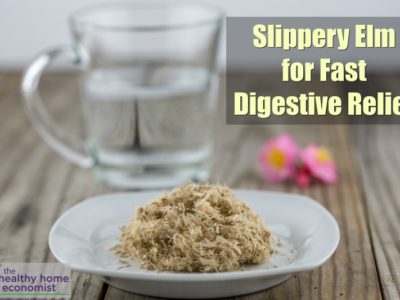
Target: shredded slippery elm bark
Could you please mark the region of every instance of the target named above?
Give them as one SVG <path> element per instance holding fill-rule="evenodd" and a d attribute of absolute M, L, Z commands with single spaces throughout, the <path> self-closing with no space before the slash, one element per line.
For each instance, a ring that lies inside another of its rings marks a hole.
<path fill-rule="evenodd" d="M 113 248 L 118 255 L 124 258 L 140 260 L 142 268 L 160 271 L 187 272 L 216 272 L 240 270 L 243 265 L 263 263 L 272 253 L 270 231 L 266 229 L 259 217 L 245 204 L 239 200 L 227 186 L 217 185 L 187 183 L 167 193 L 138 209 L 135 216 L 127 225 L 120 228 L 121 232 L 119 244 Z"/>

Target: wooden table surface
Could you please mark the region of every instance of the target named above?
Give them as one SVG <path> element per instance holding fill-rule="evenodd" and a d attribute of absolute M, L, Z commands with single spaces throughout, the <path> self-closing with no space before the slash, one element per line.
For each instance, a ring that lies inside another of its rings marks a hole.
<path fill-rule="evenodd" d="M 341 240 L 335 255 L 321 267 L 309 272 L 298 273 L 285 282 L 268 290 L 234 299 L 400 299 L 400 150 L 400 125 L 359 126 L 339 125 L 271 125 L 265 126 L 237 125 L 225 126 L 224 111 L 221 116 L 218 122 L 216 148 L 211 181 L 227 183 L 230 187 L 269 190 L 281 190 L 309 195 L 326 207 L 335 217 L 339 224 L 341 232 Z M 47 238 L 51 225 L 65 210 L 87 197 L 112 191 L 96 182 L 88 171 L 77 168 L 54 153 L 37 135 L 24 115 L 18 90 L 20 77 L 19 73 L 0 73 L 0 262 L 51 262 L 56 261 L 48 249 Z M 312 142 L 325 145 L 332 150 L 340 171 L 340 180 L 336 185 L 328 186 L 317 185 L 301 190 L 292 185 L 269 185 L 260 177 L 255 158 L 264 141 L 282 132 L 292 133 L 302 146 Z M 49 108 L 59 123 L 73 131 L 79 131 L 81 117 L 77 103 L 78 96 L 76 79 L 70 75 L 54 74 L 46 77 L 42 85 L 42 92 L 47 99 Z M 119 290 L 105 284 L 97 277 L 74 272 L 72 299 L 151 299 Z M 399 78 L 394 77 L 380 82 L 383 86 L 391 85 L 399 95 Z M 341 90 L 345 87 L 333 84 L 325 88 Z M 225 97 L 221 95 L 221 110 Z"/>

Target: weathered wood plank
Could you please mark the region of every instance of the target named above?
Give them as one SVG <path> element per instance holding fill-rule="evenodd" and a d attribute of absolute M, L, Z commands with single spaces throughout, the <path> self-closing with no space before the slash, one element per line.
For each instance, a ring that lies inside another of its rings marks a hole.
<path fill-rule="evenodd" d="M 351 138 L 348 126 L 332 125 L 305 125 L 301 126 L 269 125 L 265 126 L 245 125 L 226 125 L 223 117 L 218 123 L 214 164 L 211 181 L 225 183 L 236 188 L 251 188 L 255 189 L 285 191 L 307 194 L 316 199 L 331 211 L 339 223 L 341 230 L 342 238 L 338 249 L 333 258 L 321 267 L 313 271 L 300 273 L 295 275 L 287 281 L 271 289 L 254 294 L 234 298 L 238 300 L 245 299 L 251 300 L 260 299 L 370 299 L 381 299 L 380 291 L 371 243 L 368 230 L 364 204 L 363 193 L 360 187 L 358 169 L 355 160 L 354 152 L 351 148 Z M 260 175 L 257 164 L 256 157 L 266 139 L 283 132 L 288 132 L 294 135 L 302 147 L 312 142 L 325 145 L 332 150 L 341 171 L 339 184 L 332 186 L 314 186 L 306 190 L 300 190 L 290 185 L 270 185 L 265 182 Z M 109 287 L 104 299 L 154 299 L 131 294 Z M 251 84 L 255 84 L 251 78 L 242 77 Z M 329 85 L 328 89 L 333 90 L 338 87 Z M 220 110 L 224 109 L 222 100 Z M 278 79 L 270 78 L 271 82 Z M 224 94 L 219 98 L 224 100 Z"/>
<path fill-rule="evenodd" d="M 399 136 L 400 125 L 391 124 L 379 125 L 372 125 L 352 126 L 352 132 L 356 157 L 360 170 L 370 230 L 379 276 L 382 293 L 385 299 L 400 299 L 400 294 L 400 222 L 400 203 L 398 178 L 400 165 L 399 150 L 400 143 Z M 399 76 L 393 75 L 372 75 L 373 85 L 361 86 L 365 95 L 374 95 L 377 90 L 390 91 L 395 95 L 400 94 Z M 344 85 L 345 90 L 350 88 Z"/>
<path fill-rule="evenodd" d="M 365 125 L 354 128 L 354 132 L 356 137 L 356 145 L 359 152 L 358 159 L 361 169 L 362 179 L 364 186 L 371 233 L 375 255 L 380 277 L 380 282 L 385 299 L 400 299 L 400 234 L 399 230 L 400 226 L 400 187 L 399 183 L 400 157 L 399 151 L 400 143 L 399 137 L 400 125 L 379 125 L 369 126 Z"/>
<path fill-rule="evenodd" d="M 19 80 L 18 76 L 10 76 L 7 80 L 2 78 L 0 88 L 0 142 L 0 241 L 0 260 L 5 261 L 27 261 L 38 262 L 55 261 L 48 249 L 47 237 L 51 226 L 57 217 L 65 210 L 72 205 L 91 195 L 102 192 L 104 188 L 99 186 L 87 172 L 77 169 L 50 150 L 34 131 L 23 113 L 18 91 Z M 70 104 L 66 95 L 71 92 L 71 97 L 76 97 L 76 86 L 66 81 L 61 93 L 51 88 L 53 80 L 44 83 L 48 95 L 52 100 L 47 102 L 50 109 L 57 119 L 66 124 L 75 125 L 77 121 L 77 115 L 70 111 Z M 73 273 L 73 298 L 78 299 L 94 299 L 101 298 L 104 292 L 104 285 L 102 281 L 95 277 L 84 274 Z M 58 82 L 64 78 L 57 78 Z"/>
<path fill-rule="evenodd" d="M 297 274 L 283 284 L 269 290 L 235 299 L 380 299 L 380 294 L 375 259 L 378 264 L 380 280 L 385 298 L 395 299 L 399 298 L 399 243 L 398 235 L 399 221 L 399 201 L 397 195 L 397 172 L 400 162 L 397 138 L 398 126 L 357 127 L 355 131 L 347 126 L 340 125 L 334 126 L 293 126 L 277 125 L 265 126 L 225 125 L 225 118 L 218 120 L 216 152 L 211 180 L 226 183 L 235 188 L 249 188 L 295 192 L 307 194 L 319 201 L 334 214 L 341 228 L 342 239 L 339 247 L 333 258 L 322 267 L 311 272 Z M 33 130 L 23 113 L 18 91 L 19 74 L 0 75 L 0 241 L 0 261 L 55 261 L 47 246 L 47 236 L 51 225 L 60 214 L 71 206 L 87 197 L 111 190 L 98 184 L 88 172 L 77 168 L 60 158 L 46 146 Z M 339 166 L 340 182 L 333 186 L 314 186 L 304 191 L 289 185 L 267 185 L 260 175 L 255 158 L 262 144 L 266 139 L 285 131 L 292 133 L 301 145 L 314 142 L 326 145 L 333 151 Z M 61 124 L 74 128 L 79 122 L 79 106 L 70 104 L 70 99 L 78 98 L 76 84 L 67 76 L 52 75 L 47 78 L 43 85 L 43 91 L 49 99 L 48 106 Z M 74 272 L 73 279 L 73 299 L 152 299 L 127 293 L 103 284 L 98 278 Z M 356 148 L 352 147 L 351 141 L 356 137 Z M 364 191 L 360 181 L 360 177 L 364 184 Z M 327 86 L 333 90 L 337 86 Z M 372 249 L 371 238 L 375 245 Z M 62 83 L 62 91 L 58 90 Z"/>

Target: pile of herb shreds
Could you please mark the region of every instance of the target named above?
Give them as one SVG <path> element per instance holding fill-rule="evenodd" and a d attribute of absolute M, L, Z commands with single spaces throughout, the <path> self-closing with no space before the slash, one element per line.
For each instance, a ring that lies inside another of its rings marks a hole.
<path fill-rule="evenodd" d="M 227 186 L 217 185 L 187 183 L 163 195 L 137 210 L 136 215 L 126 226 L 121 227 L 120 242 L 113 248 L 120 257 L 141 261 L 141 267 L 152 270 L 179 272 L 217 272 L 239 270 L 246 264 L 258 264 L 263 262 L 272 254 L 270 230 L 266 229 L 259 217 L 245 204 L 239 200 Z"/>

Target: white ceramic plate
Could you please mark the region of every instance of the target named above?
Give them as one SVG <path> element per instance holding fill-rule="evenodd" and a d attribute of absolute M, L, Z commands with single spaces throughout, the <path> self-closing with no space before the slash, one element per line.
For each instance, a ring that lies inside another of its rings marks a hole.
<path fill-rule="evenodd" d="M 103 195 L 91 198 L 74 206 L 61 216 L 52 227 L 49 236 L 50 250 L 59 261 L 70 266 L 74 270 L 99 275 L 109 284 L 118 288 L 139 294 L 162 297 L 179 298 L 213 298 L 247 294 L 271 287 L 289 278 L 292 273 L 314 269 L 323 264 L 334 252 L 338 244 L 340 235 L 338 226 L 332 215 L 321 205 L 309 198 L 299 195 L 256 191 L 236 190 L 236 195 L 258 213 L 279 241 L 275 245 L 277 252 L 266 264 L 246 268 L 242 271 L 214 273 L 176 273 L 147 271 L 135 266 L 121 269 L 121 264 L 110 248 L 116 244 L 120 226 L 125 225 L 135 212 L 136 208 L 159 196 L 161 192 L 150 192 Z"/>

